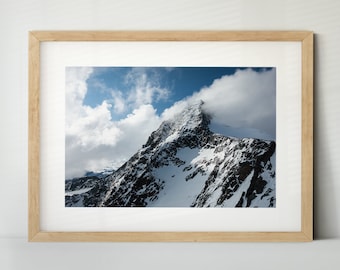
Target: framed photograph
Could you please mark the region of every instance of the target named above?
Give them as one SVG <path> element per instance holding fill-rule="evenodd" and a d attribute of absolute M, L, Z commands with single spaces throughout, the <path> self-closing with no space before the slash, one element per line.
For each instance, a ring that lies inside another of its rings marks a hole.
<path fill-rule="evenodd" d="M 250 242 L 259 241 L 292 242 L 313 241 L 313 33 L 308 31 L 123 31 L 31 31 L 29 35 L 29 218 L 28 240 L 32 241 L 183 242 Z"/>

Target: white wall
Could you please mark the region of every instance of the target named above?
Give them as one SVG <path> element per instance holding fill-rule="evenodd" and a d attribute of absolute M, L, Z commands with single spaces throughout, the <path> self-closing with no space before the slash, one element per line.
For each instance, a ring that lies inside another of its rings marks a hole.
<path fill-rule="evenodd" d="M 185 267 L 189 269 L 233 268 L 238 269 L 337 269 L 340 262 L 340 202 L 339 195 L 340 189 L 339 142 L 338 137 L 340 133 L 340 85 L 339 74 L 340 52 L 340 2 L 336 0 L 163 0 L 82 0 L 0 0 L 0 78 L 1 82 L 0 101 L 1 130 L 0 135 L 1 163 L 0 214 L 0 269 L 98 269 L 102 268 L 117 269 L 181 269 Z M 145 243 L 113 243 L 27 243 L 27 82 L 28 78 L 27 61 L 27 36 L 29 30 L 311 30 L 315 32 L 315 190 L 315 242 L 302 244 L 234 243 L 189 244 Z"/>

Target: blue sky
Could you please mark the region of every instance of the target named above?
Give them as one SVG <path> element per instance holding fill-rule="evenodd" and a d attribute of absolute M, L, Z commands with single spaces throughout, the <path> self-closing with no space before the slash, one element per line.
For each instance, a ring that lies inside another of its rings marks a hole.
<path fill-rule="evenodd" d="M 222 76 L 235 74 L 236 70 L 243 70 L 247 68 L 243 67 L 132 67 L 95 67 L 93 72 L 87 81 L 87 93 L 84 99 L 83 103 L 92 107 L 96 107 L 106 100 L 114 106 L 115 100 L 113 93 L 120 93 L 120 98 L 127 100 L 131 91 L 138 87 L 146 87 L 147 83 L 156 89 L 162 89 L 165 91 L 155 92 L 151 103 L 159 115 L 167 108 L 177 101 L 189 96 L 205 87 L 210 86 L 214 80 L 221 78 Z M 111 110 L 111 115 L 113 120 L 118 120 L 124 118 L 133 110 L 134 106 L 127 106 L 124 110 Z M 269 68 L 252 68 L 252 70 L 260 72 Z M 141 76 L 146 76 L 146 80 L 141 82 Z M 133 103 L 132 100 L 127 103 Z"/>
<path fill-rule="evenodd" d="M 67 67 L 65 71 L 66 78 L 65 89 L 65 170 L 66 178 L 83 176 L 87 171 L 99 171 L 105 168 L 117 169 L 135 153 L 147 140 L 152 131 L 156 130 L 163 121 L 170 118 L 190 104 L 199 100 L 204 101 L 204 108 L 212 117 L 211 129 L 227 136 L 246 137 L 275 140 L 276 136 L 276 68 L 217 67 Z"/>

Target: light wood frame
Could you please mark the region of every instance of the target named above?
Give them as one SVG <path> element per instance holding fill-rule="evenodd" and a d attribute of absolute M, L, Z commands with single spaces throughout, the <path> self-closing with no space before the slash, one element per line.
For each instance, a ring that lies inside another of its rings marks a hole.
<path fill-rule="evenodd" d="M 29 241 L 100 242 L 188 242 L 192 241 L 205 242 L 257 242 L 261 241 L 270 242 L 301 242 L 312 241 L 313 237 L 313 33 L 308 31 L 169 31 L 149 31 L 145 32 L 133 31 L 129 32 L 93 31 L 31 31 L 29 35 L 29 120 L 28 154 L 29 168 L 28 175 L 29 181 L 28 218 L 29 222 L 28 235 Z M 269 41 L 292 41 L 301 42 L 302 58 L 302 124 L 301 153 L 302 157 L 301 164 L 301 232 L 295 232 L 61 232 L 41 231 L 40 226 L 40 91 L 40 43 L 49 41 L 144 41 Z"/>

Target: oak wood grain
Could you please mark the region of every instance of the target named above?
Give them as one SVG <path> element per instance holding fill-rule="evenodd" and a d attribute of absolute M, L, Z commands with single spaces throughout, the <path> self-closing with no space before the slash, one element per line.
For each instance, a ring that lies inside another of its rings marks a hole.
<path fill-rule="evenodd" d="M 257 242 L 261 241 L 268 242 L 304 242 L 313 240 L 313 33 L 309 31 L 31 31 L 29 35 L 29 109 L 28 158 L 29 162 L 28 173 L 29 188 L 28 215 L 29 222 L 28 235 L 29 241 L 50 242 L 58 241 L 63 242 L 198 242 Z M 302 46 L 302 128 L 301 149 L 302 153 L 301 168 L 301 185 L 302 189 L 301 212 L 301 231 L 297 232 L 45 232 L 40 230 L 40 155 L 40 42 L 57 42 L 59 41 L 156 41 L 160 42 L 165 41 L 269 41 L 277 42 L 290 41 L 301 42 Z"/>

